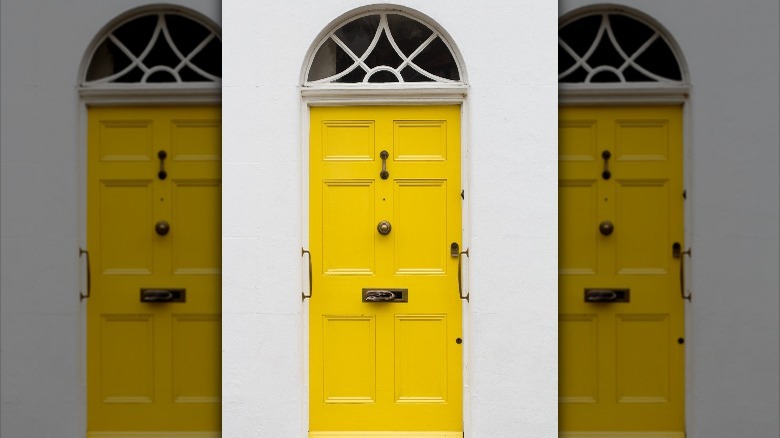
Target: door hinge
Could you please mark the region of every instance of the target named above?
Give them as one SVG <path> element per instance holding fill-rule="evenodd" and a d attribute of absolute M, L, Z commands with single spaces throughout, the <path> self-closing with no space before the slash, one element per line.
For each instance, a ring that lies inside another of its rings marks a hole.
<path fill-rule="evenodd" d="M 461 198 L 465 200 L 465 190 L 462 190 L 460 194 Z"/>
<path fill-rule="evenodd" d="M 687 199 L 687 190 L 683 190 L 682 195 L 683 199 Z"/>

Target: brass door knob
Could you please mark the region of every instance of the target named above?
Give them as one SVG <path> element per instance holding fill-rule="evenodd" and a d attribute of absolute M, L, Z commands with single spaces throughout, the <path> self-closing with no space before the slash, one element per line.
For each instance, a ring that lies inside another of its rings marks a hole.
<path fill-rule="evenodd" d="M 167 235 L 170 230 L 170 226 L 168 222 L 163 220 L 159 221 L 155 224 L 155 231 L 158 235 L 163 236 Z"/>
<path fill-rule="evenodd" d="M 377 226 L 377 228 L 378 232 L 383 235 L 388 235 L 391 230 L 391 225 L 388 221 L 384 220 L 382 222 L 381 220 Z"/>
<path fill-rule="evenodd" d="M 599 226 L 599 230 L 602 235 L 607 236 L 611 235 L 613 233 L 614 229 L 614 224 L 610 221 L 603 221 Z"/>

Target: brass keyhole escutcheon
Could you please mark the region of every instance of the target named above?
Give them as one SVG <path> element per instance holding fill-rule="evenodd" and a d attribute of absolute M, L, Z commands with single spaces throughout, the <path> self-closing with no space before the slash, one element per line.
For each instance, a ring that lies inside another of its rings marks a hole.
<path fill-rule="evenodd" d="M 168 222 L 163 220 L 159 221 L 155 224 L 155 231 L 158 235 L 163 236 L 167 235 L 170 230 L 170 226 Z"/>
<path fill-rule="evenodd" d="M 599 226 L 599 230 L 602 235 L 607 236 L 611 235 L 613 233 L 614 229 L 614 224 L 610 221 L 603 221 Z"/>
<path fill-rule="evenodd" d="M 392 228 L 390 222 L 383 220 L 382 222 L 381 220 L 377 226 L 377 229 L 380 234 L 385 235 L 389 234 Z"/>

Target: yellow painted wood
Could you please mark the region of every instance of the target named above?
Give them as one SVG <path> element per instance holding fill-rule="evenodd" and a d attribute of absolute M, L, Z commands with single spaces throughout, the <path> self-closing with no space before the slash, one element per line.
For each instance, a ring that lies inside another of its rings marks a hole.
<path fill-rule="evenodd" d="M 457 280 L 458 258 L 449 256 L 451 242 L 461 243 L 460 106 L 372 107 L 313 107 L 310 113 L 310 244 L 313 272 L 313 296 L 310 307 L 310 436 L 350 437 L 462 435 L 462 353 L 461 308 Z M 362 288 L 408 288 L 408 303 L 362 303 Z M 382 149 L 387 151 L 388 179 L 380 179 Z M 387 236 L 376 231 L 380 220 L 390 221 L 392 228 Z"/>
<path fill-rule="evenodd" d="M 682 111 L 680 106 L 653 106 L 649 107 L 562 107 L 559 114 L 559 407 L 561 436 L 603 437 L 620 436 L 655 437 L 682 436 L 684 429 L 684 345 L 677 340 L 684 338 L 683 301 L 680 294 L 680 260 L 672 257 L 672 245 L 677 241 L 683 246 Z M 584 288 L 630 288 L 630 303 L 584 303 Z M 613 235 L 605 236 L 599 232 L 599 223 L 610 220 L 614 225 Z M 608 163 L 611 179 L 602 179 L 604 149 L 611 153 Z"/>
<path fill-rule="evenodd" d="M 219 107 L 187 107 L 166 107 L 90 108 L 88 112 L 87 191 L 87 246 L 91 257 L 92 295 L 87 302 L 87 351 L 88 437 L 216 436 L 220 428 L 221 373 L 220 346 L 220 292 L 221 120 Z M 140 288 L 186 288 L 186 303 L 140 303 Z M 162 237 L 155 232 L 155 224 L 162 219 L 170 224 L 170 233 Z M 163 165 L 168 177 L 162 181 L 158 176 L 161 164 L 157 154 L 161 149 L 167 152 Z"/>

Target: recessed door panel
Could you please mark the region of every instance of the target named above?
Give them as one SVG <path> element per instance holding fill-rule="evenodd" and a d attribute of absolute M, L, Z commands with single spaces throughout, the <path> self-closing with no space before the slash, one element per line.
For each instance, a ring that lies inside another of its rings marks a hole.
<path fill-rule="evenodd" d="M 354 180 L 352 181 L 324 181 L 322 189 L 322 242 L 323 272 L 329 275 L 368 275 L 374 272 L 374 226 L 375 222 L 374 199 L 374 182 L 366 180 Z"/>
<path fill-rule="evenodd" d="M 101 271 L 108 275 L 133 274 L 151 274 L 153 262 L 153 237 L 149 232 L 152 222 L 152 197 L 153 193 L 151 180 L 103 180 L 100 186 L 100 231 L 102 256 L 100 260 Z"/>
<path fill-rule="evenodd" d="M 443 403 L 447 401 L 447 358 L 446 325 L 447 321 L 445 315 L 396 315 L 395 328 L 395 396 L 397 402 L 422 403 Z"/>
<path fill-rule="evenodd" d="M 598 236 L 592 232 L 597 226 L 597 193 L 595 180 L 569 180 L 560 182 L 559 189 L 559 198 L 561 206 L 559 217 L 559 238 L 561 249 L 559 256 L 559 272 L 567 274 L 592 275 L 596 273 L 598 261 L 597 254 L 597 246 Z M 576 251 L 567 249 L 576 247 Z"/>
<path fill-rule="evenodd" d="M 154 398 L 154 320 L 152 315 L 144 314 L 135 315 L 105 314 L 101 319 L 100 335 L 101 349 L 100 360 L 101 398 L 103 403 L 152 403 Z"/>
<path fill-rule="evenodd" d="M 448 254 L 441 249 L 447 247 L 447 191 L 446 180 L 396 180 L 395 193 L 394 218 L 398 231 L 395 235 L 395 271 L 399 274 L 445 274 Z"/>
<path fill-rule="evenodd" d="M 447 122 L 431 120 L 405 120 L 394 122 L 394 154 L 396 160 L 418 160 L 422 161 L 439 160 L 447 160 Z"/>
<path fill-rule="evenodd" d="M 571 403 L 594 403 L 598 401 L 599 355 L 598 328 L 598 317 L 593 314 L 571 314 L 560 316 L 559 321 L 559 374 L 560 398 L 562 402 Z"/>
<path fill-rule="evenodd" d="M 684 327 L 680 277 L 681 261 L 674 254 L 675 243 L 683 249 L 682 118 L 681 106 L 561 107 L 559 113 L 559 353 L 560 362 L 559 409 L 561 434 L 604 436 L 642 434 L 649 437 L 661 432 L 665 436 L 681 436 L 684 432 Z"/>
<path fill-rule="evenodd" d="M 459 106 L 372 107 L 314 107 L 310 109 L 309 202 L 309 235 L 312 270 L 312 295 L 309 308 L 309 428 L 310 436 L 417 436 L 426 433 L 442 436 L 462 435 L 462 358 L 461 304 L 458 292 L 458 257 L 451 254 L 451 243 L 461 244 L 460 149 Z"/>
<path fill-rule="evenodd" d="M 219 363 L 213 361 L 215 357 L 221 357 L 221 316 L 217 314 L 175 314 L 172 318 L 172 358 L 173 398 L 175 403 L 219 403 L 221 398 L 221 379 Z"/>
<path fill-rule="evenodd" d="M 351 317 L 323 316 L 322 341 L 324 356 L 322 371 L 322 381 L 324 385 L 324 403 L 372 403 L 376 401 L 376 334 L 375 319 L 371 317 Z"/>
<path fill-rule="evenodd" d="M 172 262 L 174 274 L 181 275 L 197 274 L 212 275 L 219 274 L 221 269 L 221 237 L 213 231 L 220 228 L 221 220 L 221 185 L 219 180 L 213 179 L 190 180 L 174 179 L 171 186 L 174 206 L 171 219 L 172 226 L 169 237 L 172 245 Z"/>
<path fill-rule="evenodd" d="M 114 120 L 101 121 L 99 131 L 93 140 L 97 145 L 100 161 L 148 161 L 152 159 L 152 143 L 154 125 L 152 120 L 138 120 L 118 118 Z"/>

